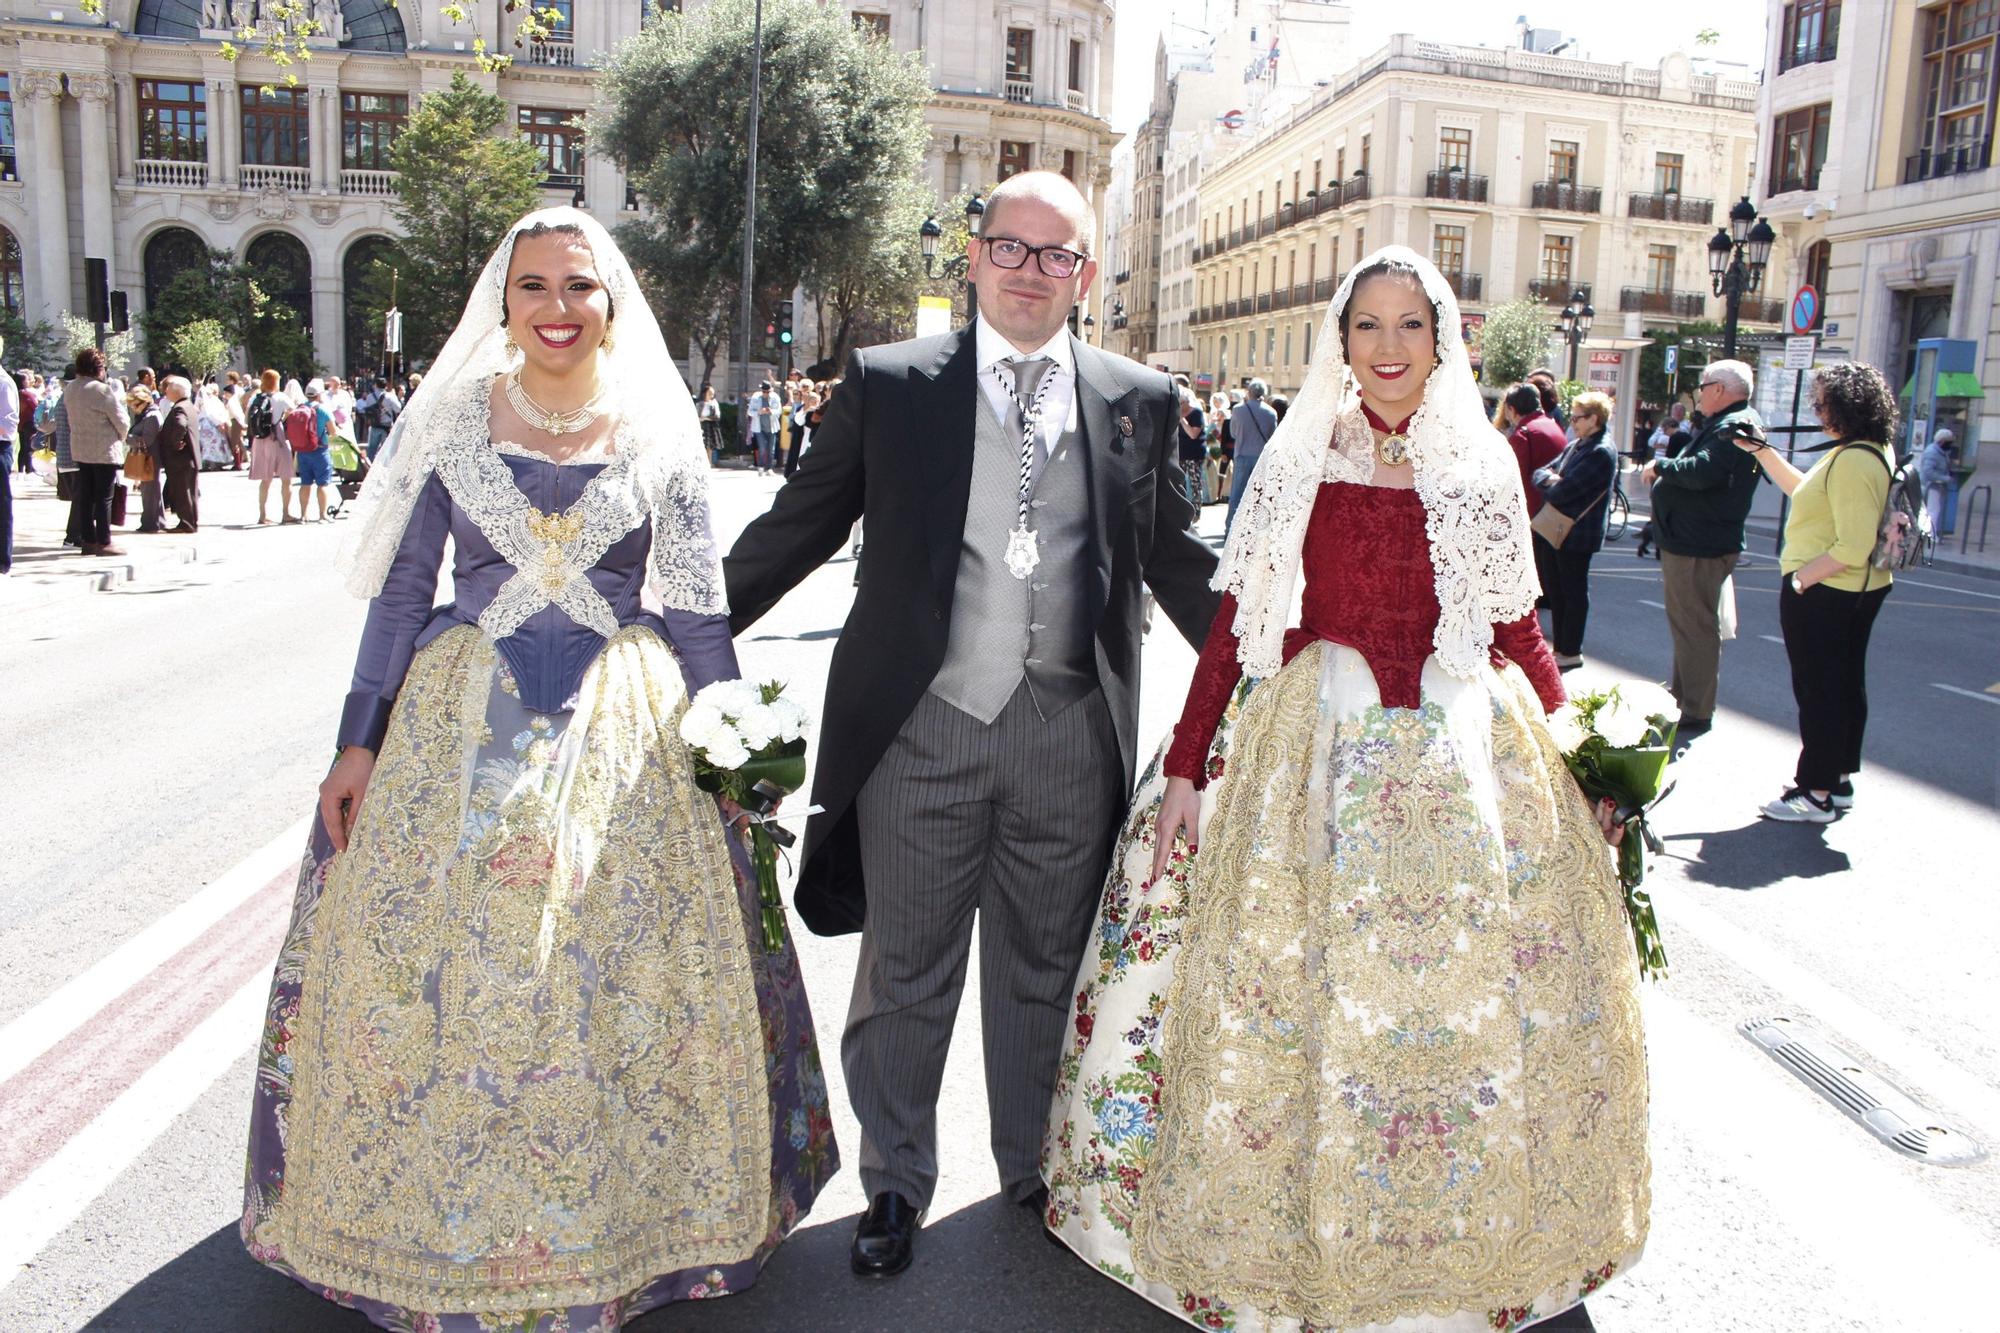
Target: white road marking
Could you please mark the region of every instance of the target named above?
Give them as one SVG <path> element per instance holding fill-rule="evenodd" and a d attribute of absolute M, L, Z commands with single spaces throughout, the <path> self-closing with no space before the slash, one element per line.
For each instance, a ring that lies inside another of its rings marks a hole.
<path fill-rule="evenodd" d="M 79 1216 L 256 1041 L 262 1010 L 269 992 L 270 977 L 254 976 L 0 1201 L 0 1289 L 4 1289 L 36 1255 Z"/>
<path fill-rule="evenodd" d="M 1873 1058 L 1919 1086 L 1905 1090 L 1926 1100 L 1942 1116 L 1975 1124 L 1989 1135 L 2000 1135 L 2000 1092 L 1960 1069 L 1925 1044 L 1898 1029 L 1816 975 L 1696 902 L 1684 887 L 1661 882 L 1654 893 L 1670 950 L 1673 930 L 1683 928 L 1794 1003 L 1801 1005 L 1830 1030 L 1860 1048 L 1854 1053 Z"/>
<path fill-rule="evenodd" d="M 1933 687 L 1972 699 L 1991 704 L 2000 704 L 2000 696 L 1974 691 L 1951 685 L 1933 682 Z"/>
<path fill-rule="evenodd" d="M 1876 1319 L 1894 1317 L 1896 1327 L 1933 1329 L 1977 1327 L 1973 1304 L 1980 1296 L 1963 1276 L 2000 1261 L 2000 1252 L 1908 1177 L 1896 1155 L 1836 1115 L 1801 1114 L 1798 1098 L 1815 1096 L 1734 1033 L 1718 1033 L 1671 996 L 1669 988 L 1647 986 L 1643 1000 L 1653 1087 L 1676 1089 L 1672 1097 L 1654 1096 L 1654 1116 L 1677 1115 L 1686 1134 L 1702 1144 L 1715 1177 L 1762 1198 L 1804 1244 L 1804 1250 L 1830 1271 L 1853 1275 L 1852 1291 L 1879 1293 L 1887 1306 L 1864 1326 L 1890 1327 Z M 1695 1089 L 1727 1089 L 1727 1129 L 1711 1103 Z M 1665 1194 L 1675 1184 L 1655 1180 L 1655 1190 Z"/>
<path fill-rule="evenodd" d="M 1647 599 L 1639 599 L 1639 604 L 1658 609 L 1665 610 L 1664 603 Z"/>
<path fill-rule="evenodd" d="M 284 870 L 302 859 L 311 822 L 309 817 L 293 825 L 189 899 L 168 912 L 0 1030 L 0 1084 L 7 1081 L 141 979 L 186 947 Z"/>
<path fill-rule="evenodd" d="M 1785 642 L 1782 637 L 1768 634 L 1763 634 L 1758 636 L 1762 639 L 1769 642 L 1781 645 Z"/>

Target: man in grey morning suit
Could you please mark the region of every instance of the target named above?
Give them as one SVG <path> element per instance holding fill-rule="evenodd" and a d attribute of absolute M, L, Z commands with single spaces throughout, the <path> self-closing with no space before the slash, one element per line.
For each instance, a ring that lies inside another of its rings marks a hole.
<path fill-rule="evenodd" d="M 862 1177 L 871 1200 L 850 1254 L 855 1273 L 883 1277 L 903 1270 L 936 1180 L 936 1099 L 978 913 L 984 1050 L 994 1157 L 1008 1198 L 1039 1205 L 1038 1160 L 1073 984 L 1135 764 L 1142 580 L 1189 642 L 1200 645 L 1220 599 L 1206 587 L 1216 560 L 1196 536 L 1177 468 L 1177 398 L 1168 377 L 1075 341 L 1064 322 L 1095 275 L 1088 204 L 1064 177 L 1039 171 L 1013 177 L 994 192 L 969 260 L 981 317 L 954 334 L 855 353 L 796 476 L 724 560 L 734 627 L 739 633 L 844 543 L 856 517 L 867 521 L 860 590 L 833 656 L 812 799 L 826 809 L 809 824 L 795 907 L 817 933 L 864 932 L 858 974 L 842 1047 L 848 1090 L 863 1130 Z"/>

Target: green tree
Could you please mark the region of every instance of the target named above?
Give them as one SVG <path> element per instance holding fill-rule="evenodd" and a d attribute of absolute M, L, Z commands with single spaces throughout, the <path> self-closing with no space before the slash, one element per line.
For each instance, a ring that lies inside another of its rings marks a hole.
<path fill-rule="evenodd" d="M 542 205 L 543 163 L 535 147 L 515 135 L 506 101 L 477 87 L 464 72 L 457 72 L 449 88 L 422 97 L 395 142 L 391 163 L 398 173 L 392 210 L 402 233 L 393 265 L 400 273 L 400 304 L 405 316 L 405 348 L 413 364 L 427 364 L 451 332 L 486 261 L 515 221 Z"/>
<path fill-rule="evenodd" d="M 908 184 L 920 176 L 928 132 L 921 112 L 931 93 L 919 59 L 856 31 L 843 8 L 801 0 L 765 0 L 763 24 L 764 63 L 757 164 L 756 307 L 761 312 L 808 280 L 822 296 L 859 294 L 892 306 L 913 304 L 921 272 L 887 256 L 888 250 L 917 251 Z M 615 53 L 602 88 L 607 111 L 589 118 L 589 141 L 622 164 L 653 213 L 621 228 L 621 241 L 667 309 L 670 327 L 687 326 L 710 375 L 740 298 L 753 0 L 718 0 L 694 14 L 664 13 Z"/>
<path fill-rule="evenodd" d="M 61 332 L 60 341 L 66 343 L 68 357 L 72 359 L 83 350 L 97 346 L 96 326 L 86 318 L 65 310 L 59 317 Z M 129 330 L 123 333 L 106 333 L 102 349 L 109 367 L 123 368 L 132 361 L 137 349 L 137 336 Z"/>
<path fill-rule="evenodd" d="M 1721 355 L 1722 325 L 1709 321 L 1691 321 L 1670 329 L 1648 330 L 1649 344 L 1640 350 L 1638 392 L 1642 403 L 1664 406 L 1670 404 L 1676 393 L 1688 389 L 1695 383 L 1701 368 Z M 1679 345 L 1677 385 L 1670 385 L 1665 372 L 1665 348 L 1670 345 Z"/>
<path fill-rule="evenodd" d="M 228 361 L 232 346 L 219 321 L 211 318 L 196 320 L 177 329 L 169 340 L 168 349 L 175 363 L 186 368 L 197 379 L 218 373 Z"/>
<path fill-rule="evenodd" d="M 40 320 L 30 323 L 23 316 L 0 306 L 0 355 L 8 366 L 34 369 L 45 373 L 58 368 L 66 358 L 72 355 L 67 349 L 67 335 L 50 321 Z"/>
<path fill-rule="evenodd" d="M 1490 386 L 1503 389 L 1519 381 L 1546 357 L 1553 325 L 1549 309 L 1539 301 L 1523 299 L 1497 306 L 1488 311 L 1481 331 L 1480 346 L 1483 380 Z"/>

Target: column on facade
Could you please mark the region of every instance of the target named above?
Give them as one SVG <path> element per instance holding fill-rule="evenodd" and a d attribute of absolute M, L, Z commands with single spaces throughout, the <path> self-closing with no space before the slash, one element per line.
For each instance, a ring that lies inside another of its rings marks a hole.
<path fill-rule="evenodd" d="M 310 108 L 309 135 L 309 155 L 311 188 L 320 193 L 337 192 L 339 183 L 338 165 L 339 137 L 337 91 L 324 86 L 317 86 L 312 89 Z"/>
<path fill-rule="evenodd" d="M 35 208 L 36 237 L 28 248 L 36 257 L 37 290 L 35 307 L 39 318 L 52 320 L 71 304 L 69 235 L 66 211 L 67 192 L 61 146 L 60 117 L 62 78 L 52 71 L 27 71 L 19 76 L 17 85 L 31 120 L 30 156 L 22 175 Z"/>
<path fill-rule="evenodd" d="M 314 355 L 319 362 L 346 378 L 356 369 L 344 365 L 345 349 L 344 344 L 342 274 L 338 258 L 330 259 L 313 254 L 312 305 Z"/>
<path fill-rule="evenodd" d="M 136 165 L 138 122 L 136 80 L 128 77 L 114 82 L 114 92 L 117 99 L 118 113 L 116 121 L 118 128 L 118 172 L 121 179 L 130 181 L 136 174 Z"/>
<path fill-rule="evenodd" d="M 82 223 L 85 256 L 104 259 L 109 266 L 116 262 L 113 226 L 114 213 L 110 151 L 110 109 L 112 94 L 111 80 L 104 74 L 70 77 L 70 86 L 80 105 Z"/>
<path fill-rule="evenodd" d="M 1483 305 L 1498 305 L 1512 298 L 1520 263 L 1521 215 L 1509 206 L 1491 212 L 1491 251 L 1487 259 Z M 1525 139 L 1525 116 L 1519 112 L 1504 110 L 1497 116 L 1495 165 L 1489 198 L 1508 205 L 1517 204 L 1528 189 L 1523 177 L 1529 173 Z M 1531 265 L 1539 259 L 1539 225 L 1531 219 L 1529 229 L 1535 235 L 1536 249 Z"/>
<path fill-rule="evenodd" d="M 221 140 L 221 183 L 228 188 L 234 188 L 240 180 L 242 161 L 242 109 L 240 85 L 232 80 L 224 80 L 217 85 L 216 104 L 211 107 L 211 129 Z"/>
<path fill-rule="evenodd" d="M 207 130 L 205 141 L 207 182 L 211 187 L 220 184 L 224 177 L 223 156 L 223 136 L 226 131 L 226 116 L 222 109 L 222 80 L 211 80 L 206 82 L 204 97 Z"/>

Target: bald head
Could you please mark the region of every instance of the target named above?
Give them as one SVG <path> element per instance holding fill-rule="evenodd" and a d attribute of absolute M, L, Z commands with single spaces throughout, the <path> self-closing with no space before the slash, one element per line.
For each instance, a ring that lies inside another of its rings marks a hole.
<path fill-rule="evenodd" d="M 1000 184 L 988 198 L 980 229 L 982 234 L 1010 234 L 996 230 L 1009 202 L 1033 198 L 1055 210 L 1075 226 L 1074 248 L 1087 255 L 1093 253 L 1094 237 L 1094 218 L 1089 203 L 1075 184 L 1059 172 L 1039 170 L 1016 174 Z"/>
<path fill-rule="evenodd" d="M 192 386 L 189 380 L 177 375 L 170 375 L 161 382 L 161 391 L 165 397 L 174 402 L 184 401 L 191 396 Z"/>

